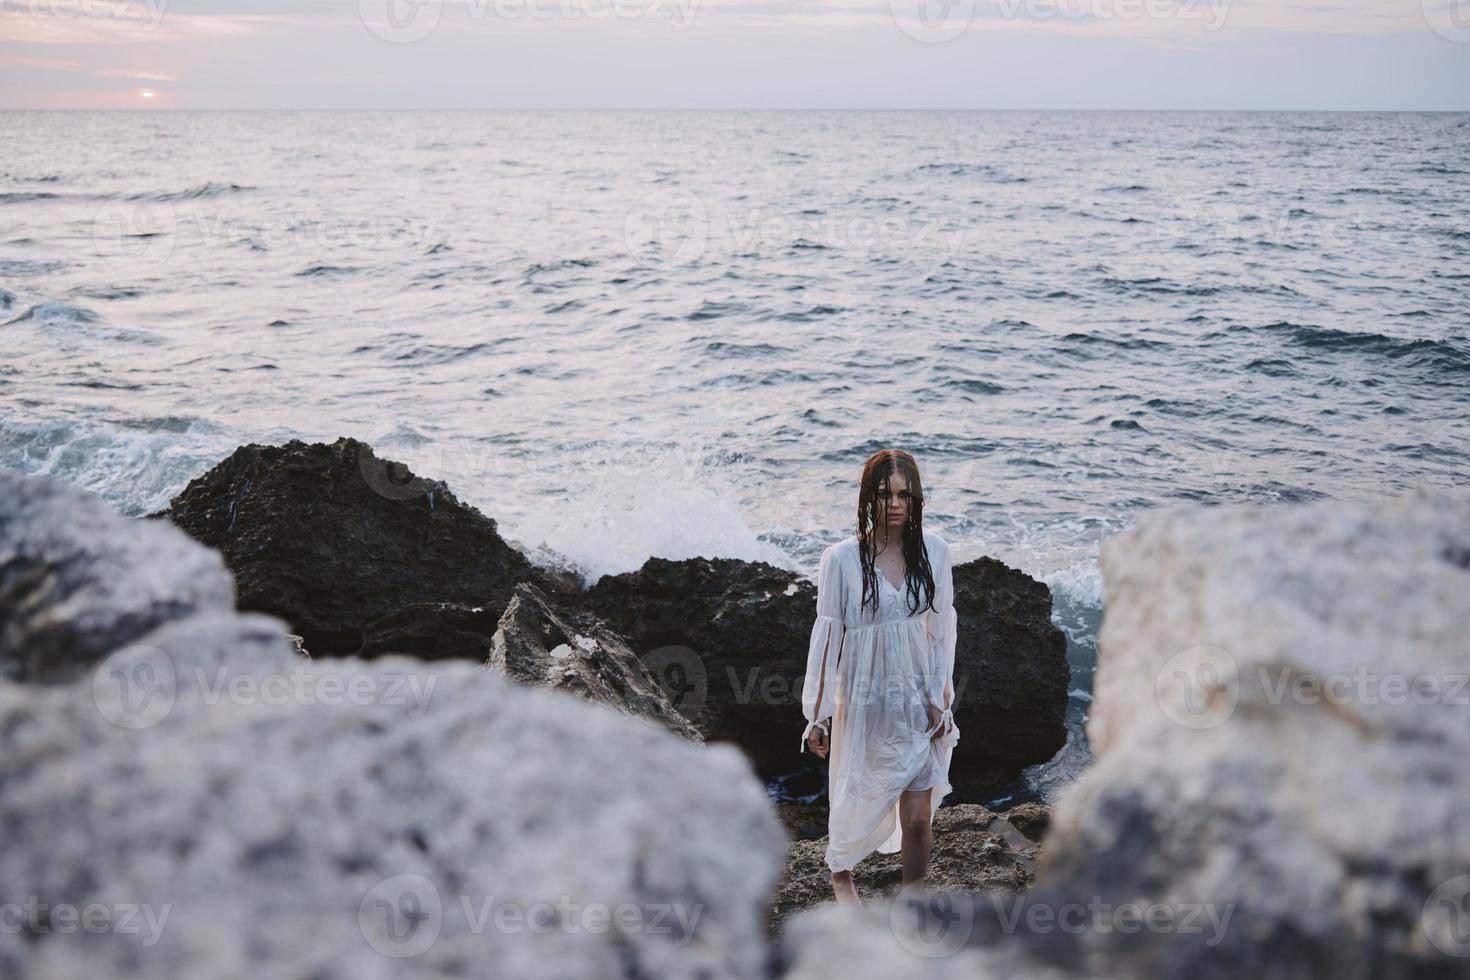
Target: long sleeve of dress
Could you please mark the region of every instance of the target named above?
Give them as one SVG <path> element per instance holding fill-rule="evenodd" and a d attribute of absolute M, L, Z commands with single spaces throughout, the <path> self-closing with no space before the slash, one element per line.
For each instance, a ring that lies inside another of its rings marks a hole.
<path fill-rule="evenodd" d="M 835 711 L 835 686 L 838 660 L 845 634 L 843 614 L 845 599 L 842 564 L 830 546 L 821 557 L 817 578 L 818 588 L 816 618 L 811 631 L 806 669 L 802 692 L 802 707 L 807 723 L 801 737 L 801 751 L 806 751 L 807 739 L 812 730 L 819 727 L 831 737 L 827 721 Z"/>
<path fill-rule="evenodd" d="M 953 718 L 954 687 L 953 678 L 955 659 L 957 616 L 954 606 L 953 573 L 949 547 L 946 543 L 935 569 L 935 612 L 930 614 L 929 667 L 926 678 L 929 703 L 942 710 L 940 730 L 951 734 L 945 737 L 957 740 L 958 730 Z"/>

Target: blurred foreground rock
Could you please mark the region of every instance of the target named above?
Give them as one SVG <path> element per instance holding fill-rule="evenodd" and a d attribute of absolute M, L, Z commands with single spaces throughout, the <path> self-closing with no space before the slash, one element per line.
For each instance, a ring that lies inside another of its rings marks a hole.
<path fill-rule="evenodd" d="M 1102 559 L 1107 597 L 1089 733 L 1098 763 L 1057 801 L 1033 900 L 1058 904 L 1098 896 L 1109 902 L 1154 901 L 1180 912 L 1198 906 L 1230 921 L 1215 943 L 1180 930 L 1083 934 L 1070 963 L 1080 968 L 1097 956 L 1133 975 L 1379 978 L 1470 975 L 1470 801 L 1470 646 L 1470 504 L 1425 492 L 1367 505 L 1330 502 L 1274 507 L 1226 507 L 1153 514 L 1134 531 L 1105 543 Z"/>
<path fill-rule="evenodd" d="M 216 608 L 225 580 L 176 576 L 156 561 L 218 572 L 217 559 L 166 525 L 104 518 L 76 493 L 42 481 L 0 476 L 0 541 L 9 583 L 53 578 L 54 555 L 99 554 L 152 584 L 146 589 L 102 588 L 69 571 L 65 589 L 31 588 L 21 616 L 6 606 L 0 631 L 45 628 L 58 664 L 78 664 L 113 642 L 124 644 L 70 684 L 40 685 L 0 680 L 0 876 L 9 912 L 0 936 L 0 977 L 267 977 L 364 978 L 443 975 L 602 977 L 766 976 L 765 908 L 780 869 L 782 829 L 746 759 L 732 747 L 690 744 L 652 721 L 513 683 L 469 662 L 428 663 L 406 658 L 306 660 L 276 618 Z M 20 552 L 16 514 L 35 515 L 50 507 L 78 507 L 79 520 L 48 522 L 46 547 Z"/>
<path fill-rule="evenodd" d="M 159 625 L 191 614 L 234 609 L 233 581 L 218 553 L 197 546 L 171 528 L 146 521 L 124 521 L 97 496 L 54 482 L 0 476 L 0 650 L 0 676 L 23 681 L 61 682 L 80 676 L 110 651 L 131 642 Z"/>

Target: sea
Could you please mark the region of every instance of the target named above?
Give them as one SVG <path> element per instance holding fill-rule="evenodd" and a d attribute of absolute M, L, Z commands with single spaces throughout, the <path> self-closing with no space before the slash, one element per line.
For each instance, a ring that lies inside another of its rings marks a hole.
<path fill-rule="evenodd" d="M 97 493 L 125 515 L 150 513 L 241 444 L 355 437 L 449 486 L 534 557 L 566 561 L 590 582 L 657 556 L 757 559 L 810 574 L 824 546 L 852 532 L 862 462 L 878 448 L 901 447 L 920 461 L 927 524 L 949 539 L 959 562 L 989 554 L 1049 584 L 1072 671 L 1066 750 L 1028 772 L 1013 794 L 1048 799 L 1089 764 L 1085 728 L 1105 593 L 1097 562 L 1100 544 L 1160 507 L 1376 498 L 1422 486 L 1470 499 L 1470 115 L 1453 113 L 324 111 L 320 112 L 0 112 L 0 470 L 49 476 Z"/>

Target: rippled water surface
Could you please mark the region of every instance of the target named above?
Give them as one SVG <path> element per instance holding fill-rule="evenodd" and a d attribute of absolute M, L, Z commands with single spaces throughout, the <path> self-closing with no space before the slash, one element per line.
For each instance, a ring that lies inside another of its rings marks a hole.
<path fill-rule="evenodd" d="M 99 492 L 127 514 L 151 511 L 242 442 L 356 436 L 436 477 L 499 520 L 508 537 L 565 553 L 590 576 L 637 567 L 646 556 L 733 555 L 807 569 L 853 518 L 860 463 L 877 447 L 901 446 L 919 457 L 928 492 L 927 519 L 955 543 L 960 560 L 991 553 L 1051 583 L 1074 659 L 1074 727 L 1084 714 L 1101 596 L 1097 544 L 1147 509 L 1190 502 L 1367 497 L 1425 484 L 1470 497 L 1470 228 L 1470 116 L 1451 114 L 895 113 L 461 113 L 0 114 L 0 468 L 55 476 Z"/>

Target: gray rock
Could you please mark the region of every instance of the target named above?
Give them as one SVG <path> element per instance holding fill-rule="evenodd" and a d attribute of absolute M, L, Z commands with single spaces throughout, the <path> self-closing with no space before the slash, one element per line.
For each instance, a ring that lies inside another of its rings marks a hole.
<path fill-rule="evenodd" d="M 1044 804 L 1033 802 L 1014 805 L 1005 812 L 1005 816 L 1014 827 L 1029 840 L 1036 843 L 1042 842 L 1050 825 L 1051 817 L 1051 808 Z"/>
<path fill-rule="evenodd" d="M 1470 506 L 1427 492 L 1370 504 L 1322 503 L 1274 507 L 1231 507 L 1158 514 L 1103 547 L 1107 602 L 1089 733 L 1099 759 L 1057 803 L 1031 900 L 1049 905 L 1091 899 L 1161 903 L 1179 927 L 1124 935 L 1093 929 L 1080 934 L 1075 964 L 1102 957 L 1128 974 L 1173 977 L 1342 977 L 1466 976 L 1470 969 L 1470 938 L 1463 928 L 1470 873 L 1470 705 L 1466 637 L 1470 635 Z M 1182 913 L 1196 907 L 1229 924 L 1186 935 Z"/>
<path fill-rule="evenodd" d="M 136 637 L 70 683 L 40 686 L 0 680 L 0 878 L 25 927 L 0 930 L 0 976 L 280 976 L 362 978 L 463 974 L 527 977 L 765 976 L 764 909 L 780 869 L 783 831 L 746 759 L 735 747 L 694 745 L 642 720 L 511 682 L 473 664 L 404 658 L 305 660 L 277 618 L 225 610 L 185 616 Z M 147 578 L 154 551 L 132 554 L 127 520 L 86 520 L 51 523 L 54 541 L 40 555 L 79 553 L 65 529 L 80 526 L 97 548 Z M 91 617 L 87 600 L 100 593 L 123 618 L 130 593 L 80 591 L 63 607 L 31 610 L 42 621 Z M 22 500 L 71 495 L 33 480 Z M 6 571 L 28 581 L 36 570 L 16 561 Z M 186 550 L 169 556 L 195 568 L 200 560 Z M 55 505 L 31 504 L 31 513 L 60 511 Z"/>
<path fill-rule="evenodd" d="M 157 522 L 123 518 L 93 494 L 47 481 L 0 473 L 0 675 L 23 681 L 60 682 L 79 676 L 104 655 L 165 622 L 200 612 L 234 609 L 233 582 L 219 554 L 200 547 L 176 528 Z"/>
<path fill-rule="evenodd" d="M 1018 928 L 1006 924 L 1021 906 L 1019 896 L 999 890 L 983 895 L 966 892 L 935 892 L 923 897 L 896 893 L 866 900 L 864 908 L 857 910 L 827 904 L 798 913 L 786 926 L 779 947 L 782 980 L 824 980 L 832 977 L 952 980 L 1077 980 L 1077 974 L 1036 957 L 1029 946 L 1012 940 Z M 1139 980 L 1110 972 L 1104 964 L 1096 964 L 1087 975 L 1088 980 Z"/>
<path fill-rule="evenodd" d="M 544 592 L 530 583 L 517 584 L 493 637 L 485 666 L 520 683 L 560 691 L 610 709 L 651 720 L 691 742 L 704 741 L 696 727 L 673 706 L 662 687 L 626 642 L 593 616 L 574 609 L 555 611 Z"/>

